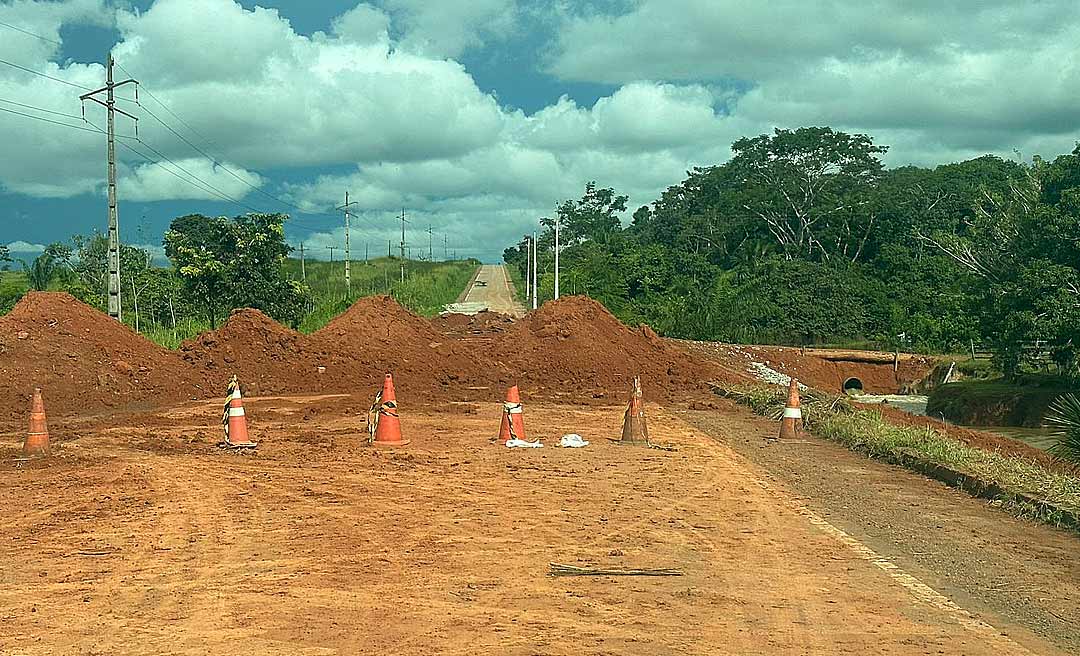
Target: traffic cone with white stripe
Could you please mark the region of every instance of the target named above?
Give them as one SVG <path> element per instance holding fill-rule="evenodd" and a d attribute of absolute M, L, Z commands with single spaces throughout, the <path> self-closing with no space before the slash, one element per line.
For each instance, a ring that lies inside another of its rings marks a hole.
<path fill-rule="evenodd" d="M 26 456 L 48 455 L 50 448 L 46 416 L 41 388 L 35 388 L 32 400 L 32 405 L 29 422 L 29 430 L 23 446 L 23 451 Z"/>
<path fill-rule="evenodd" d="M 514 438 L 526 441 L 525 430 L 523 419 L 523 406 L 521 402 L 519 389 L 516 385 L 508 389 L 506 397 L 500 430 L 499 439 L 504 445 Z"/>
<path fill-rule="evenodd" d="M 802 433 L 803 425 L 798 384 L 797 379 L 791 378 L 788 399 L 784 412 L 781 424 L 779 436 L 780 439 L 797 439 Z"/>
<path fill-rule="evenodd" d="M 227 448 L 242 449 L 256 448 L 257 443 L 251 441 L 249 437 L 241 390 L 236 376 L 234 375 L 229 385 L 226 404 L 223 419 L 223 426 L 225 430 L 225 441 L 220 445 Z"/>
<path fill-rule="evenodd" d="M 392 375 L 388 372 L 385 377 L 382 393 L 377 399 L 378 406 L 374 423 L 373 439 L 371 443 L 377 446 L 403 446 L 410 443 L 402 438 L 398 409 Z"/>

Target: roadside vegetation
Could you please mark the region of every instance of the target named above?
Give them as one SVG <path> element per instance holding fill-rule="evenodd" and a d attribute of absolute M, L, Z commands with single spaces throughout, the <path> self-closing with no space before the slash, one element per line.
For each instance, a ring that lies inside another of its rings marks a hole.
<path fill-rule="evenodd" d="M 437 315 L 445 305 L 453 303 L 465 288 L 479 264 L 476 260 L 437 262 L 406 260 L 405 265 L 405 282 L 401 283 L 401 259 L 394 257 L 351 262 L 350 267 L 352 294 L 347 293 L 344 277 L 344 262 L 305 262 L 306 284 L 311 291 L 311 306 L 298 325 L 300 332 L 314 332 L 348 308 L 358 297 L 387 294 L 392 296 L 405 307 L 422 316 Z M 291 279 L 303 282 L 300 260 L 290 259 L 285 262 L 285 274 Z"/>
<path fill-rule="evenodd" d="M 317 330 L 363 295 L 389 294 L 409 310 L 429 316 L 455 300 L 480 262 L 473 260 L 442 262 L 405 261 L 406 280 L 401 281 L 401 262 L 397 257 L 351 263 L 352 294 L 346 294 L 343 262 L 306 262 L 302 272 L 301 262 L 293 257 L 284 237 L 284 214 L 251 214 L 233 218 L 192 215 L 176 218 L 165 236 L 164 245 L 171 267 L 154 266 L 149 252 L 129 246 L 121 247 L 123 321 L 155 342 L 169 348 L 221 324 L 233 309 L 248 307 L 259 309 L 278 321 L 304 331 Z M 103 235 L 74 236 L 70 244 L 54 243 L 31 262 L 16 262 L 0 250 L 0 314 L 8 312 L 28 289 L 66 292 L 102 311 L 106 309 L 107 242 Z"/>
<path fill-rule="evenodd" d="M 563 291 L 594 296 L 630 325 L 646 322 L 668 337 L 743 343 L 871 345 L 883 350 L 902 349 L 930 353 L 966 353 L 974 347 L 991 352 L 996 368 L 1009 380 L 1042 358 L 1051 360 L 1060 376 L 1075 381 L 1080 372 L 1080 148 L 1052 159 L 1022 163 L 989 156 L 928 168 L 909 166 L 886 170 L 881 159 L 887 148 L 868 136 L 814 127 L 774 132 L 735 141 L 729 162 L 695 169 L 651 203 L 633 210 L 619 191 L 590 182 L 581 198 L 558 203 L 539 240 L 542 299 L 552 297 L 554 218 L 561 223 Z M 525 273 L 527 245 L 525 239 L 504 253 L 505 261 Z M 630 208 L 633 220 L 625 227 L 618 218 Z"/>
<path fill-rule="evenodd" d="M 999 500 L 1012 504 L 1022 514 L 1036 516 L 1053 524 L 1068 520 L 1049 506 L 1037 507 L 1025 498 L 1041 501 L 1080 518 L 1080 471 L 1074 468 L 1072 473 L 1055 472 L 1038 463 L 970 446 L 932 429 L 901 426 L 885 421 L 878 411 L 858 409 L 844 398 L 825 395 L 819 392 L 809 391 L 802 400 L 805 427 L 816 435 L 873 457 L 903 463 L 906 458 L 916 458 L 966 474 L 986 483 L 998 486 L 1004 493 Z M 777 419 L 782 415 L 786 400 L 786 391 L 776 386 L 742 386 L 717 391 L 722 395 L 750 408 L 759 414 Z"/>
<path fill-rule="evenodd" d="M 1040 427 L 1051 403 L 1060 396 L 1068 392 L 1067 381 L 1053 375 L 1024 373 L 1016 376 L 1010 382 L 1003 378 L 975 379 L 963 380 L 936 387 L 928 396 L 927 415 L 943 418 L 954 423 L 977 426 L 1007 426 Z"/>

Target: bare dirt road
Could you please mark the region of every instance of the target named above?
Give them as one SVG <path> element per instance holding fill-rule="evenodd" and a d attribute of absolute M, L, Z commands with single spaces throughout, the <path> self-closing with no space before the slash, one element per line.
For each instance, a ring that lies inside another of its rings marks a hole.
<path fill-rule="evenodd" d="M 426 407 L 399 389 L 403 428 L 413 444 L 390 452 L 360 445 L 367 400 L 346 396 L 264 398 L 247 401 L 253 436 L 262 441 L 256 455 L 243 457 L 218 452 L 217 402 L 193 402 L 140 415 L 61 423 L 57 457 L 22 464 L 12 457 L 22 435 L 0 434 L 0 477 L 5 507 L 0 548 L 0 654 L 749 654 L 1059 654 L 1055 647 L 992 611 L 974 616 L 915 580 L 838 528 L 757 465 L 668 410 L 649 405 L 653 437 L 679 448 L 673 452 L 618 446 L 604 439 L 618 434 L 622 407 L 526 404 L 528 436 L 545 438 L 544 449 L 511 450 L 493 443 L 501 410 L 499 404 L 459 402 Z M 679 568 L 681 577 L 550 577 L 551 561 L 584 566 Z M 553 438 L 573 430 L 593 442 L 585 449 L 552 449 Z M 719 432 L 735 439 L 757 425 L 727 413 Z"/>
<path fill-rule="evenodd" d="M 515 299 L 512 285 L 504 265 L 482 265 L 479 270 L 470 287 L 464 294 L 462 298 L 462 303 L 456 304 L 452 309 L 456 312 L 464 314 L 473 314 L 485 308 L 490 311 L 514 317 L 520 317 L 525 315 L 525 308 Z"/>

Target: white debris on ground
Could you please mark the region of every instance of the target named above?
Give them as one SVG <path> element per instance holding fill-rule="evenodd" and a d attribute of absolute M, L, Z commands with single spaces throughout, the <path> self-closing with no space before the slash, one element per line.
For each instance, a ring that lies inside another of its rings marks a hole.
<path fill-rule="evenodd" d="M 763 362 L 754 361 L 754 355 L 751 351 L 752 347 L 744 347 L 739 345 L 704 342 L 697 342 L 689 340 L 672 340 L 683 343 L 697 350 L 723 356 L 729 360 L 746 359 L 745 371 L 762 382 L 784 386 L 790 385 L 791 377 L 770 367 L 768 359 Z M 804 383 L 797 384 L 801 390 L 809 389 Z"/>
<path fill-rule="evenodd" d="M 748 364 L 747 371 L 756 378 L 764 382 L 784 386 L 789 386 L 791 381 L 791 376 L 777 371 L 771 368 L 766 364 L 760 362 L 752 361 Z M 809 389 L 804 383 L 798 383 L 798 387 L 802 390 Z"/>

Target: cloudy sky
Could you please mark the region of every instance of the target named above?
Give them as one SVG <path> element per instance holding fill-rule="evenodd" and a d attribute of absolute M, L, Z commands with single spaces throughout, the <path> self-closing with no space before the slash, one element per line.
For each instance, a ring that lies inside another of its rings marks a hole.
<path fill-rule="evenodd" d="M 385 253 L 387 240 L 400 240 L 400 208 L 407 211 L 410 244 L 427 252 L 429 224 L 437 245 L 492 262 L 562 199 L 579 196 L 589 179 L 631 195 L 631 210 L 683 178 L 688 167 L 724 162 L 735 139 L 781 127 L 820 125 L 868 133 L 890 148 L 887 164 L 938 164 L 990 153 L 1010 157 L 1066 153 L 1080 136 L 1079 3 L 1074 0 L 771 0 L 370 0 L 55 0 L 0 0 L 0 222 L 0 241 L 21 250 L 105 228 L 105 149 L 103 108 L 88 104 L 84 124 L 78 94 L 103 84 L 105 54 L 111 49 L 122 71 L 143 83 L 138 105 L 127 87 L 118 106 L 139 117 L 138 141 L 131 120 L 118 116 L 121 232 L 125 242 L 156 245 L 172 217 L 191 212 L 233 215 L 253 210 L 289 212 L 288 239 L 321 258 L 343 243 L 342 219 L 331 211 L 349 193 L 359 203 L 352 233 L 353 255 Z"/>

